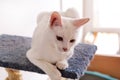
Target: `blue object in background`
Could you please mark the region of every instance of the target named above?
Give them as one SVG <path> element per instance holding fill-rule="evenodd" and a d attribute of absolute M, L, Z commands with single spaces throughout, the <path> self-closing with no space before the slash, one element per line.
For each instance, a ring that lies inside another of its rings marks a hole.
<path fill-rule="evenodd" d="M 117 79 L 112 77 L 106 74 L 101 73 L 92 71 L 86 71 L 85 74 L 87 74 L 95 76 L 102 78 L 106 80 L 119 80 Z"/>

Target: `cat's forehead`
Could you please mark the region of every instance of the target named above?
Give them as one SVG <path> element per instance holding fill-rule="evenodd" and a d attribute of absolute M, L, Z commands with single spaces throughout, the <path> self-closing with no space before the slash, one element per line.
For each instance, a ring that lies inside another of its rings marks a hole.
<path fill-rule="evenodd" d="M 67 33 L 71 33 L 71 34 L 75 32 L 76 30 L 75 26 L 73 25 L 72 20 L 67 19 L 63 19 L 62 22 L 62 31 Z"/>
<path fill-rule="evenodd" d="M 62 22 L 62 27 L 59 27 L 59 29 L 57 29 L 57 34 L 60 36 L 62 36 L 68 39 L 75 37 L 76 33 L 77 32 L 75 27 L 73 25 L 71 20 L 63 19 Z"/>

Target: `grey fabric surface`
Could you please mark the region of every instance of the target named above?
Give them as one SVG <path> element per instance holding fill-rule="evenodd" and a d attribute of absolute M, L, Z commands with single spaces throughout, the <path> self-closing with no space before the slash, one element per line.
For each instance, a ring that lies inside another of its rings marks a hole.
<path fill-rule="evenodd" d="M 44 74 L 44 72 L 40 69 L 34 65 L 30 62 L 29 61 L 26 57 L 26 53 L 29 48 L 30 48 L 31 42 L 31 38 L 27 37 L 20 36 L 4 35 L 0 35 L 0 66 L 3 67 L 11 68 L 15 69 L 28 71 L 40 73 Z M 84 72 L 86 71 L 87 67 L 89 64 L 94 55 L 94 54 L 97 49 L 98 48 L 94 45 L 84 44 L 78 44 L 75 48 L 74 53 L 75 53 L 71 59 L 69 59 L 69 66 L 68 68 L 64 70 L 60 70 L 62 74 L 63 77 L 72 78 L 72 79 L 81 78 L 79 77 L 83 76 Z"/>

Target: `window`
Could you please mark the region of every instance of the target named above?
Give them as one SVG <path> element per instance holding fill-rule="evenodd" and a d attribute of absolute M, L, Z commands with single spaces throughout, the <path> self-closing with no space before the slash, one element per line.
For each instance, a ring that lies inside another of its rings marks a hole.
<path fill-rule="evenodd" d="M 98 25 L 97 27 L 112 28 L 120 28 L 120 19 L 119 21 L 120 17 L 120 8 L 119 10 L 120 6 L 120 0 L 94 0 L 94 13 L 97 18 L 99 27 Z"/>
<path fill-rule="evenodd" d="M 120 0 L 91 0 L 89 1 L 85 0 L 84 3 L 85 1 L 85 6 L 84 6 L 85 11 L 87 11 L 86 15 L 84 16 L 90 16 L 92 20 L 90 24 L 86 26 L 85 31 L 85 35 L 88 32 L 94 32 L 92 33 L 96 32 L 98 33 L 97 36 L 96 41 L 93 43 L 96 44 L 98 46 L 98 50 L 97 53 L 104 54 L 109 54 L 107 55 L 114 54 L 114 56 L 117 52 L 120 53 L 120 19 L 119 21 L 120 17 L 120 9 L 119 11 L 120 4 L 119 6 Z M 90 36 L 89 38 L 91 38 Z"/>

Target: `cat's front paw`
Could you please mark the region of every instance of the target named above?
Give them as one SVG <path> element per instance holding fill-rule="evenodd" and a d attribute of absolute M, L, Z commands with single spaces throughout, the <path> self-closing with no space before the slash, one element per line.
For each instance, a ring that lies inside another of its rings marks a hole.
<path fill-rule="evenodd" d="M 60 72 L 56 67 L 55 65 L 55 69 L 51 70 L 52 72 L 49 73 L 49 76 L 51 80 L 61 80 L 62 76 Z"/>
<path fill-rule="evenodd" d="M 56 65 L 59 69 L 63 70 L 67 68 L 69 67 L 67 66 L 69 66 L 67 61 L 60 61 L 56 63 Z"/>

